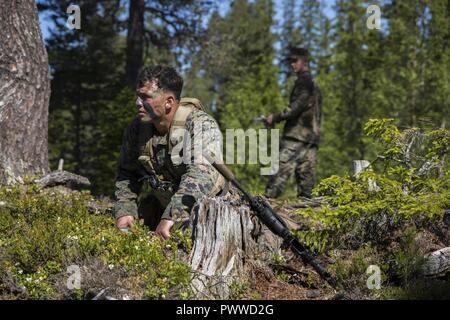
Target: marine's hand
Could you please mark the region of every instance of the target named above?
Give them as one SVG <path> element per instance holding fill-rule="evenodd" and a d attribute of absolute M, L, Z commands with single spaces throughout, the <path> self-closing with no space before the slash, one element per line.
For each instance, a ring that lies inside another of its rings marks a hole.
<path fill-rule="evenodd" d="M 120 229 L 122 229 L 131 228 L 134 222 L 134 217 L 130 215 L 128 216 L 123 216 L 117 219 L 116 224 L 116 226 Z"/>
<path fill-rule="evenodd" d="M 170 231 L 173 225 L 174 225 L 174 221 L 165 219 L 162 219 L 158 225 L 155 231 L 156 234 L 164 239 L 168 239 L 170 236 Z"/>
<path fill-rule="evenodd" d="M 273 123 L 273 116 L 272 114 L 268 116 L 265 121 L 267 125 L 271 126 Z"/>

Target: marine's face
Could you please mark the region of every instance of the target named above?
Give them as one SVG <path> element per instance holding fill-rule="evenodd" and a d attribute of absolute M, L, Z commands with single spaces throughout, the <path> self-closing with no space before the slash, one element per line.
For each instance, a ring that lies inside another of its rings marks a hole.
<path fill-rule="evenodd" d="M 297 73 L 300 71 L 302 71 L 304 67 L 306 62 L 302 59 L 298 58 L 294 59 L 293 59 L 291 63 L 291 66 L 294 72 Z"/>
<path fill-rule="evenodd" d="M 152 81 L 147 81 L 144 85 L 136 90 L 137 96 L 136 104 L 138 109 L 138 113 L 137 114 L 141 121 L 146 121 L 151 123 L 159 120 L 164 117 L 166 112 L 165 103 L 166 98 L 164 93 L 157 87 L 156 83 Z M 146 111 L 144 107 L 144 102 L 149 105 L 149 112 Z"/>

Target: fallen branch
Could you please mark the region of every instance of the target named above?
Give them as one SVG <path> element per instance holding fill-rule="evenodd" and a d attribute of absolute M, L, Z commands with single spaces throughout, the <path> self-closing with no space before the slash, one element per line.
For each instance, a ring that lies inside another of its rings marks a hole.
<path fill-rule="evenodd" d="M 86 188 L 91 185 L 90 181 L 85 177 L 68 172 L 69 171 L 54 171 L 46 175 L 42 178 L 36 181 L 37 184 L 44 188 L 52 187 L 61 185 L 67 187 L 71 189 Z"/>
<path fill-rule="evenodd" d="M 444 274 L 449 271 L 450 267 L 450 246 L 445 248 L 441 249 L 431 253 L 425 256 L 425 261 L 422 267 L 421 271 L 422 275 L 427 276 L 438 276 Z"/>

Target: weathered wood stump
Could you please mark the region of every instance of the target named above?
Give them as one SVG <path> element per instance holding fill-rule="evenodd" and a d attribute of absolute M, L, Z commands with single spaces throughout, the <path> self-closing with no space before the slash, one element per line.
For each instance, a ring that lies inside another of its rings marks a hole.
<path fill-rule="evenodd" d="M 425 261 L 422 267 L 421 271 L 422 275 L 427 276 L 438 276 L 444 274 L 450 270 L 450 246 L 445 248 L 441 249 L 431 253 L 425 256 Z"/>
<path fill-rule="evenodd" d="M 70 188 L 70 189 L 85 188 L 89 187 L 91 184 L 89 180 L 85 177 L 78 175 L 72 173 L 67 171 L 62 170 L 60 171 L 54 171 L 46 175 L 40 179 L 35 182 L 43 188 L 47 188 L 57 186 L 64 186 Z"/>
<path fill-rule="evenodd" d="M 360 173 L 365 170 L 371 170 L 370 162 L 366 160 L 353 160 L 352 165 L 353 171 L 355 176 L 356 176 Z M 376 192 L 380 191 L 380 189 L 373 180 L 369 178 L 368 181 L 368 191 L 371 192 Z"/>
<path fill-rule="evenodd" d="M 249 207 L 239 200 L 234 199 L 229 195 L 225 197 L 205 198 L 201 200 L 191 222 L 193 226 L 193 235 L 194 241 L 192 250 L 189 257 L 189 262 L 194 273 L 194 278 L 191 286 L 199 299 L 226 299 L 230 293 L 230 285 L 235 281 L 244 281 L 249 278 L 248 271 L 253 262 L 266 260 L 271 258 L 273 253 L 277 252 L 281 244 L 281 240 L 272 235 L 252 214 Z"/>

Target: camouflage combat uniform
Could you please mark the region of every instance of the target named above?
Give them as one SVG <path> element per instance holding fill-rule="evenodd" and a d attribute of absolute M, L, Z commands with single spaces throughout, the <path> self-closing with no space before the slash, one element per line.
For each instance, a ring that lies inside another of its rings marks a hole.
<path fill-rule="evenodd" d="M 309 72 L 299 73 L 293 89 L 291 93 L 289 106 L 282 111 L 273 115 L 273 123 L 286 121 L 280 145 L 280 160 L 278 173 L 270 177 L 266 189 L 266 197 L 275 198 L 281 195 L 288 180 L 294 171 L 295 173 L 298 196 L 310 197 L 312 189 L 315 183 L 315 174 L 316 154 L 320 137 L 320 129 L 321 107 L 322 99 L 319 87 L 315 82 Z"/>
<path fill-rule="evenodd" d="M 136 218 L 143 218 L 145 224 L 154 230 L 161 219 L 169 219 L 179 223 L 184 223 L 189 219 L 191 210 L 197 200 L 204 196 L 215 196 L 223 187 L 225 182 L 222 176 L 207 162 L 190 162 L 186 164 L 182 162 L 173 161 L 174 152 L 181 157 L 187 152 L 192 156 L 190 160 L 198 153 L 204 152 L 204 149 L 199 151 L 195 146 L 200 144 L 205 148 L 213 146 L 221 147 L 220 131 L 216 122 L 211 116 L 199 109 L 192 107 L 183 123 L 177 125 L 186 130 L 184 135 L 173 134 L 172 130 L 180 112 L 180 106 L 176 112 L 170 131 L 164 136 L 158 135 L 153 125 L 143 122 L 138 117 L 126 128 L 123 139 L 117 172 L 115 195 L 117 199 L 114 212 L 116 218 L 130 214 Z M 174 191 L 154 190 L 146 180 L 141 180 L 148 171 L 149 167 L 154 170 L 160 181 L 171 182 Z M 191 140 L 192 143 L 181 150 L 175 151 L 174 145 L 184 141 Z M 181 105 L 185 99 L 181 99 Z"/>

